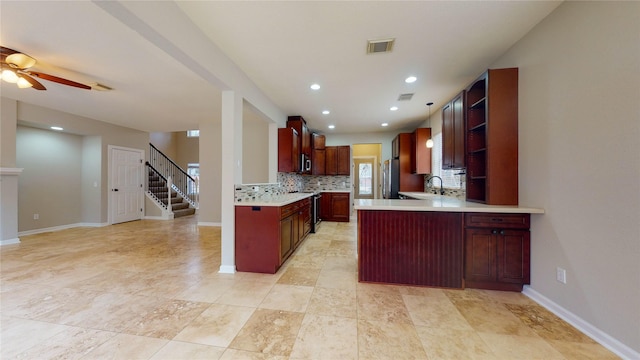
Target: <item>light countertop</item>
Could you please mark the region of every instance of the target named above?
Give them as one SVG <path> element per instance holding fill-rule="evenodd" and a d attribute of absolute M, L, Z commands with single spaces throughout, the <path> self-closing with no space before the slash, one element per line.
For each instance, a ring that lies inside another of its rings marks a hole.
<path fill-rule="evenodd" d="M 287 205 L 294 202 L 313 196 L 313 193 L 288 193 L 286 194 L 281 194 L 277 195 L 265 194 L 258 196 L 254 199 L 249 200 L 235 201 L 234 206 L 272 206 L 277 207 Z"/>
<path fill-rule="evenodd" d="M 519 213 L 544 214 L 544 209 L 523 206 L 489 205 L 462 200 L 454 197 L 444 196 L 426 193 L 416 193 L 402 192 L 403 195 L 419 198 L 419 200 L 407 199 L 408 200 L 390 199 L 378 199 L 374 200 L 368 199 L 355 199 L 354 206 L 354 210 L 381 210 L 404 211 L 428 211 L 451 212 L 481 212 L 504 213 Z"/>

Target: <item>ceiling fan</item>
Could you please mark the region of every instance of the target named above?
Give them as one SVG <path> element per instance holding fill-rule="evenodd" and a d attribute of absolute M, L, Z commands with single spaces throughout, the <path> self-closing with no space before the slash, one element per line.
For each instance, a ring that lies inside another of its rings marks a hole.
<path fill-rule="evenodd" d="M 38 62 L 33 57 L 9 48 L 0 46 L 0 58 L 1 78 L 8 82 L 17 83 L 18 87 L 23 88 L 32 87 L 38 90 L 46 90 L 45 86 L 33 77 L 61 84 L 75 87 L 83 89 L 90 90 L 91 87 L 77 82 L 51 75 L 35 71 L 29 69 Z"/>

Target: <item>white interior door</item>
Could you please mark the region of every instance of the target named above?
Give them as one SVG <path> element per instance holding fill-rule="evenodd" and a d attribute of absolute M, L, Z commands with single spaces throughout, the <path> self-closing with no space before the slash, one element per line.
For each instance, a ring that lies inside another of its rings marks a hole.
<path fill-rule="evenodd" d="M 110 169 L 110 189 L 111 199 L 110 203 L 111 213 L 111 223 L 113 224 L 142 219 L 143 208 L 142 203 L 144 198 L 143 175 L 143 167 L 144 151 L 142 150 L 112 147 L 110 153 L 111 158 Z"/>

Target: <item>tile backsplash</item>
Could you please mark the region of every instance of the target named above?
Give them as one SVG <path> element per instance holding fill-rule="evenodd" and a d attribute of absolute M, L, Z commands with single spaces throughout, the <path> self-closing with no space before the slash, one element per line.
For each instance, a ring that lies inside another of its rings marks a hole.
<path fill-rule="evenodd" d="M 277 175 L 277 183 L 245 184 L 240 184 L 235 186 L 235 200 L 240 201 L 255 200 L 265 196 L 270 196 L 295 192 L 309 192 L 339 190 L 343 190 L 346 192 L 351 192 L 351 183 L 350 176 L 306 176 L 290 173 L 283 173 L 279 172 Z"/>

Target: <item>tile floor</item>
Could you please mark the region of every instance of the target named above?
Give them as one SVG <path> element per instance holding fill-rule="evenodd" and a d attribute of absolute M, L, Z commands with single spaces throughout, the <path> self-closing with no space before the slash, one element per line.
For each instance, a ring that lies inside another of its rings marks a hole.
<path fill-rule="evenodd" d="M 356 223 L 323 223 L 318 234 L 311 234 L 276 275 L 246 273 L 220 274 L 220 228 L 197 227 L 196 216 L 166 222 L 146 220 L 99 228 L 80 228 L 21 237 L 22 244 L 0 247 L 1 265 L 0 359 L 431 359 L 615 359 L 615 355 L 521 294 L 478 290 L 453 290 L 358 283 L 356 272 Z"/>

